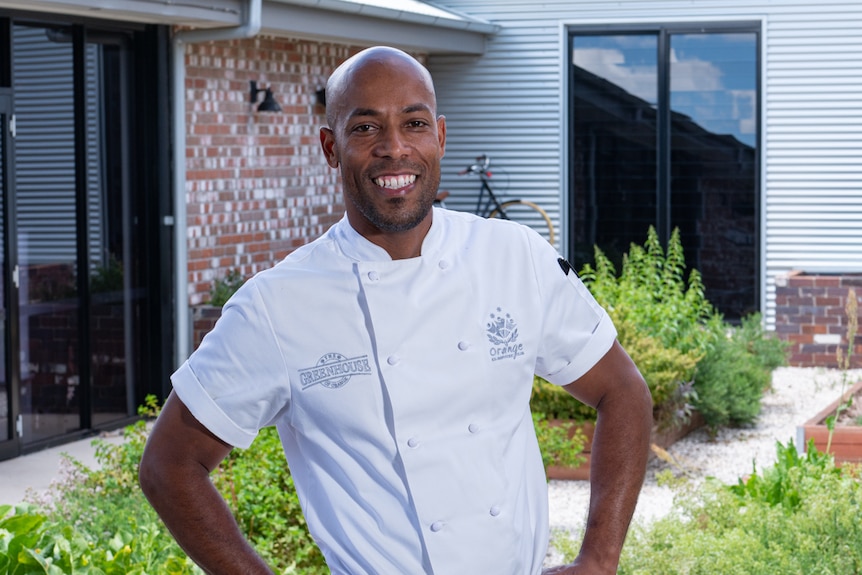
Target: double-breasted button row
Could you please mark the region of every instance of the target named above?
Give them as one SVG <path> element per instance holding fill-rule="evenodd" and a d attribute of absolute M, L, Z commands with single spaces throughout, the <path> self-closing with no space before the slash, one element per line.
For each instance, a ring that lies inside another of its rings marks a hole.
<path fill-rule="evenodd" d="M 446 523 L 443 521 L 433 521 L 429 526 L 430 532 L 436 533 L 440 531 L 445 527 Z M 489 514 L 491 517 L 495 517 L 499 516 L 502 512 L 502 508 L 497 505 L 493 505 L 489 510 Z"/>
<path fill-rule="evenodd" d="M 376 270 L 369 270 L 366 274 L 367 279 L 373 282 L 377 282 L 380 278 L 380 273 Z M 451 263 L 447 260 L 443 259 L 443 260 L 438 261 L 438 268 L 441 270 L 446 270 L 451 267 Z"/>

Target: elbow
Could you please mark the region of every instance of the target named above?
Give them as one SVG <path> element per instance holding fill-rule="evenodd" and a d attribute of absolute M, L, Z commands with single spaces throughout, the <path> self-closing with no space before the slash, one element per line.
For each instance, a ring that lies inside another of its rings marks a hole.
<path fill-rule="evenodd" d="M 165 473 L 162 466 L 158 464 L 156 456 L 152 454 L 148 448 L 145 448 L 142 458 L 139 464 L 138 475 L 138 482 L 143 494 L 152 504 L 157 497 L 159 493 L 163 491 L 162 486 L 166 483 Z"/>

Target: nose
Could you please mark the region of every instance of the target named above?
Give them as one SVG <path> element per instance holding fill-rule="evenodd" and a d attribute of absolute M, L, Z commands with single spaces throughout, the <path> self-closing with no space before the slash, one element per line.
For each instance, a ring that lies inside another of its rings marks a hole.
<path fill-rule="evenodd" d="M 381 130 L 376 147 L 377 156 L 396 158 L 405 157 L 409 152 L 409 145 L 405 136 L 401 131 L 395 128 Z"/>

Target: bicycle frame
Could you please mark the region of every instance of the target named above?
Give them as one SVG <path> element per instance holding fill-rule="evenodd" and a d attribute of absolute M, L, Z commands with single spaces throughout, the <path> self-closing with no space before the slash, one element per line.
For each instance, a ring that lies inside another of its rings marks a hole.
<path fill-rule="evenodd" d="M 488 179 L 485 173 L 481 172 L 479 176 L 481 183 L 480 191 L 478 197 L 475 213 L 483 217 L 488 217 L 495 209 L 503 219 L 509 219 L 504 210 L 502 204 L 497 197 L 488 183 Z M 488 196 L 483 205 L 483 199 L 487 191 Z"/>

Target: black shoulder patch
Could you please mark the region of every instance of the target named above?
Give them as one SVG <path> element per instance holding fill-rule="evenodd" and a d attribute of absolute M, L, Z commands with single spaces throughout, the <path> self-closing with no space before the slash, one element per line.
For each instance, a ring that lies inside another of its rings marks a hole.
<path fill-rule="evenodd" d="M 573 267 L 568 261 L 561 257 L 558 258 L 558 262 L 564 274 L 568 275 L 569 271 L 573 271 L 577 277 L 577 272 L 575 272 Z"/>

